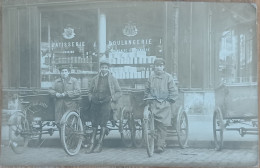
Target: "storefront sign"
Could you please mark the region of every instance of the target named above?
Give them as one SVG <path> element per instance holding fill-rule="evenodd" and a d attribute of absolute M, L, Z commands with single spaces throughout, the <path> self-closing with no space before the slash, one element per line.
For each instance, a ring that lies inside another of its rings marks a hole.
<path fill-rule="evenodd" d="M 136 45 L 151 45 L 152 43 L 152 39 L 136 39 L 132 40 L 118 40 L 108 41 L 108 45 L 113 46 L 125 46 L 129 45 L 127 46 Z"/>
<path fill-rule="evenodd" d="M 138 31 L 137 26 L 136 28 L 136 24 L 135 26 L 132 22 L 128 22 L 130 23 L 127 23 L 125 27 L 122 29 L 124 30 L 122 30 L 124 35 L 130 37 L 136 36 Z"/>
<path fill-rule="evenodd" d="M 84 47 L 85 46 L 85 42 L 81 41 L 74 41 L 70 42 L 56 42 L 52 43 L 52 48 L 60 48 L 75 47 Z"/>
<path fill-rule="evenodd" d="M 65 28 L 64 27 L 64 31 L 63 34 L 62 34 L 65 39 L 70 39 L 74 38 L 76 34 L 75 33 L 73 28 L 69 27 Z"/>

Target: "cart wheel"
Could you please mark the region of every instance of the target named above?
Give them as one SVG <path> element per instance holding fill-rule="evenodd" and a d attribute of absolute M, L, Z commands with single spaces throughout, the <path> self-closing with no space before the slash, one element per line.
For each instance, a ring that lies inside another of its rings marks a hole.
<path fill-rule="evenodd" d="M 155 134 L 154 121 L 154 117 L 152 113 L 151 112 L 148 116 L 148 118 L 144 118 L 143 122 L 144 138 L 146 145 L 147 153 L 150 158 L 153 155 L 154 151 L 154 144 Z"/>
<path fill-rule="evenodd" d="M 12 116 L 11 116 L 9 120 L 9 135 L 10 145 L 12 149 L 15 153 L 19 154 L 23 153 L 27 146 L 30 138 L 30 134 L 29 125 L 27 120 L 23 114 L 16 114 Z"/>
<path fill-rule="evenodd" d="M 79 115 L 75 112 L 69 112 L 65 118 L 65 119 L 61 125 L 61 139 L 63 147 L 66 153 L 71 156 L 76 155 L 79 151 L 80 150 L 83 139 L 83 126 Z"/>
<path fill-rule="evenodd" d="M 124 146 L 128 147 L 132 147 L 133 143 L 132 137 L 133 133 L 133 128 L 134 122 L 132 118 L 130 113 L 128 112 L 124 113 L 124 111 L 122 116 L 121 116 L 119 128 L 120 126 L 121 139 L 123 143 Z"/>
<path fill-rule="evenodd" d="M 215 146 L 215 150 L 220 151 L 222 149 L 223 145 L 223 135 L 224 125 L 222 113 L 220 109 L 219 108 L 214 111 L 213 120 L 213 128 L 214 138 Z"/>
<path fill-rule="evenodd" d="M 135 147 L 139 148 L 143 146 L 143 132 L 142 128 L 143 130 L 142 126 L 143 122 L 142 119 L 135 119 L 134 122 L 135 123 L 133 129 L 134 129 L 133 132 L 133 140 Z"/>
<path fill-rule="evenodd" d="M 188 127 L 188 118 L 186 113 L 181 106 L 178 111 L 178 113 L 177 120 L 176 125 L 177 123 L 176 128 L 178 140 L 178 142 L 181 148 L 185 148 L 187 147 L 188 137 L 189 130 Z"/>

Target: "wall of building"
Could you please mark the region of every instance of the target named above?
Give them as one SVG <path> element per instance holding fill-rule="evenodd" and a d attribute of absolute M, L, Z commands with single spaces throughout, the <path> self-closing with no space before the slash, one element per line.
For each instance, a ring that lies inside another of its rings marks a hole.
<path fill-rule="evenodd" d="M 254 21 L 255 15 L 253 8 L 250 4 L 246 5 L 225 5 L 213 3 L 191 2 L 167 2 L 165 3 L 155 2 L 151 5 L 147 5 L 147 2 L 125 2 L 109 1 L 105 2 L 101 1 L 67 0 L 58 1 L 42 0 L 37 1 L 29 0 L 5 0 L 3 3 L 3 40 L 3 86 L 8 89 L 41 88 L 40 62 L 41 48 L 41 41 L 48 42 L 48 38 L 42 39 L 41 29 L 44 22 L 44 14 L 49 13 L 51 19 L 51 14 L 59 13 L 65 24 L 66 17 L 65 14 L 78 12 L 77 17 L 71 19 L 77 22 L 81 22 L 82 31 L 88 32 L 84 38 L 96 43 L 99 47 L 98 52 L 104 52 L 107 48 L 107 41 L 119 40 L 126 36 L 121 32 L 130 20 L 136 24 L 138 32 L 136 39 L 142 38 L 155 40 L 151 48 L 152 52 L 146 54 L 150 56 L 164 57 L 166 60 L 166 70 L 173 75 L 178 82 L 178 86 L 184 91 L 182 95 L 184 102 L 184 106 L 188 109 L 190 114 L 207 114 L 214 109 L 214 89 L 221 80 L 221 75 L 219 70 L 220 64 L 220 55 L 222 35 L 227 29 L 233 31 L 237 38 L 241 35 L 245 35 L 247 39 L 253 39 L 251 50 L 247 52 L 251 54 L 252 62 L 246 67 L 251 70 L 246 72 L 238 71 L 237 74 L 247 74 L 256 80 L 256 60 L 257 58 L 255 32 L 256 25 Z M 95 23 L 98 27 L 101 23 L 105 24 L 106 28 L 105 37 L 101 38 L 102 30 L 93 31 L 90 27 L 84 29 L 88 24 L 89 20 L 91 25 L 96 16 Z M 94 11 L 93 17 L 88 17 L 84 15 L 84 11 Z M 129 79 L 125 83 L 127 84 L 131 82 L 134 83 L 137 81 Z M 54 20 L 50 24 L 58 24 L 60 20 Z M 100 22 L 100 16 L 105 17 L 105 22 Z M 56 29 L 60 31 L 63 28 L 56 25 Z M 232 43 L 233 46 L 239 47 L 239 43 Z M 248 18 L 252 18 L 252 23 L 248 24 Z M 127 40 L 135 40 L 134 37 L 128 37 Z M 240 59 L 236 54 L 233 58 Z M 234 53 L 240 53 L 239 49 Z M 49 34 L 45 32 L 45 37 Z"/>

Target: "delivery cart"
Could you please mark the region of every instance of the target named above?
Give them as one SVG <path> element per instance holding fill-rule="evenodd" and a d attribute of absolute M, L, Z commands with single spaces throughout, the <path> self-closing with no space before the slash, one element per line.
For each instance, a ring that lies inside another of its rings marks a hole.
<path fill-rule="evenodd" d="M 242 137 L 247 134 L 258 135 L 258 110 L 257 83 L 237 83 L 233 84 L 222 84 L 216 88 L 215 94 L 216 108 L 214 112 L 213 119 L 213 130 L 215 146 L 215 149 L 219 151 L 223 148 L 223 141 L 224 137 L 223 135 L 224 131 L 237 131 Z"/>

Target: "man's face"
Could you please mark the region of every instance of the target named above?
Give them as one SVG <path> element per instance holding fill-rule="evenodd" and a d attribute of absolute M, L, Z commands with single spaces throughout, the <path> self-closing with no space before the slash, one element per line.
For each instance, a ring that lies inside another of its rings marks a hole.
<path fill-rule="evenodd" d="M 102 64 L 100 67 L 101 73 L 104 74 L 108 73 L 109 69 L 109 66 L 105 64 Z"/>
<path fill-rule="evenodd" d="M 154 68 L 155 72 L 163 72 L 165 67 L 163 64 L 156 64 Z"/>
<path fill-rule="evenodd" d="M 62 69 L 60 73 L 61 73 L 61 78 L 65 79 L 66 78 L 69 76 L 69 72 L 68 69 Z"/>

